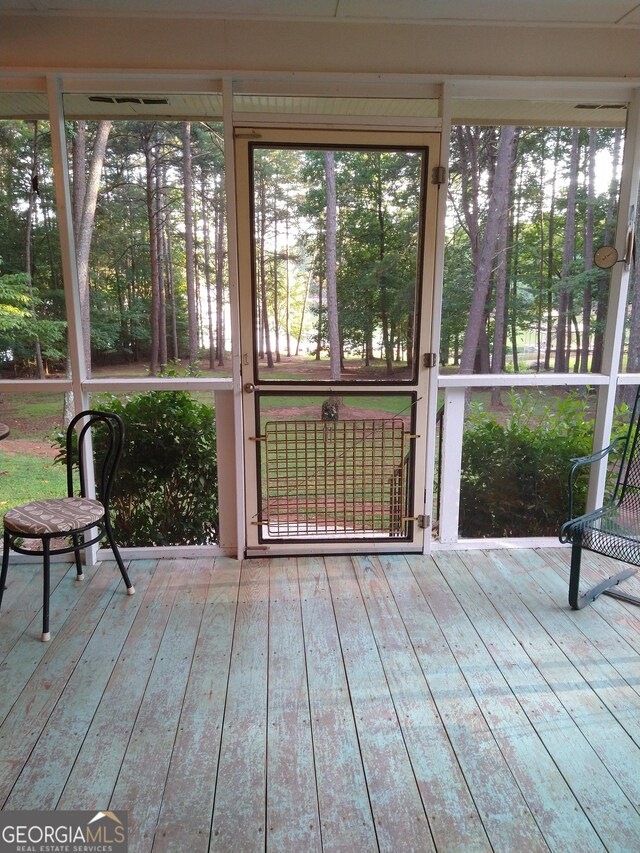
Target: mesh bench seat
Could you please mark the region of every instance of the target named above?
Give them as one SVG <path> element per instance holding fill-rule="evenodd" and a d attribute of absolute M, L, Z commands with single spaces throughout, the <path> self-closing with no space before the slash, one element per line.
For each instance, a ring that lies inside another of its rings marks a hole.
<path fill-rule="evenodd" d="M 627 568 L 603 581 L 585 593 L 579 594 L 582 549 L 588 550 L 636 566 L 640 566 L 640 444 L 638 440 L 638 418 L 640 414 L 640 387 L 637 394 L 627 435 L 617 439 L 604 449 L 592 455 L 574 460 L 569 476 L 569 514 L 573 516 L 574 488 L 576 478 L 581 469 L 607 457 L 615 450 L 623 448 L 617 480 L 612 496 L 602 507 L 566 521 L 560 531 L 560 541 L 572 543 L 569 589 L 569 604 L 574 609 L 580 609 L 603 593 L 636 604 L 640 604 L 640 598 L 615 588 L 624 580 L 636 573 L 636 569 Z"/>

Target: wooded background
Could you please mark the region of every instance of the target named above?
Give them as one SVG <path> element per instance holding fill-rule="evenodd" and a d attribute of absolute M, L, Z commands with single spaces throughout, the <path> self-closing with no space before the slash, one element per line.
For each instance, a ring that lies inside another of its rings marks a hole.
<path fill-rule="evenodd" d="M 456 126 L 452 135 L 441 351 L 441 369 L 489 373 L 521 370 L 599 372 L 610 274 L 593 267 L 593 250 L 613 241 L 623 138 L 622 130 Z M 229 344 L 222 126 L 213 122 L 103 121 L 68 123 L 74 225 L 87 363 L 103 373 L 137 367 L 157 376 L 178 359 L 195 370 L 223 371 Z M 328 151 L 256 147 L 253 151 L 254 262 L 256 283 L 256 335 L 264 369 L 301 359 L 328 361 L 334 378 L 351 362 L 380 370 L 380 378 L 413 367 L 415 285 L 420 258 L 419 227 L 421 177 L 425 168 L 420 152 L 370 149 Z M 47 121 L 1 121 L 0 126 L 0 369 L 4 376 L 39 377 L 66 371 L 66 325 L 51 165 L 50 133 Z M 632 274 L 623 370 L 640 370 L 640 289 L 636 264 Z"/>

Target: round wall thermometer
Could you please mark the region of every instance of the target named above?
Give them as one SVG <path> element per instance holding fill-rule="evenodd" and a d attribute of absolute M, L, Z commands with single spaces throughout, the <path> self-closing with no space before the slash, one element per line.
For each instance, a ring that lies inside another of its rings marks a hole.
<path fill-rule="evenodd" d="M 602 269 L 609 269 L 617 263 L 618 259 L 618 252 L 614 246 L 607 245 L 599 248 L 594 255 L 594 262 L 596 266 Z"/>

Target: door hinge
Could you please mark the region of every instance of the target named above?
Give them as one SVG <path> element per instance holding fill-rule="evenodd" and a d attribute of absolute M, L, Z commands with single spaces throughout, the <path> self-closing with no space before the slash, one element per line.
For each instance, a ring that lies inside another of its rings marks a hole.
<path fill-rule="evenodd" d="M 432 184 L 439 186 L 445 184 L 447 179 L 446 170 L 446 166 L 435 166 L 432 170 Z"/>
<path fill-rule="evenodd" d="M 437 361 L 437 357 L 436 353 L 430 352 L 432 353 L 423 353 L 423 366 L 426 368 L 432 368 L 436 366 Z"/>
<path fill-rule="evenodd" d="M 422 529 L 426 529 L 429 527 L 431 520 L 429 515 L 417 515 L 417 521 L 418 527 Z"/>

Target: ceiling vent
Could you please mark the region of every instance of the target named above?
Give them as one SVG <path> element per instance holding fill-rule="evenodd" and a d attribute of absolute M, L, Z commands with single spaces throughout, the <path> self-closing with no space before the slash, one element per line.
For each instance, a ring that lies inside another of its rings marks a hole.
<path fill-rule="evenodd" d="M 169 101 L 166 97 L 149 97 L 127 96 L 107 96 L 97 95 L 88 97 L 89 101 L 100 103 L 125 104 L 156 105 L 168 105 Z"/>
<path fill-rule="evenodd" d="M 591 110 L 612 110 L 616 109 L 623 110 L 627 108 L 627 104 L 576 104 L 574 109 Z"/>

